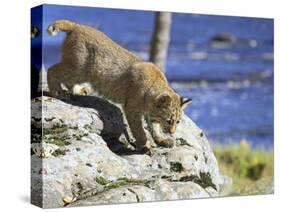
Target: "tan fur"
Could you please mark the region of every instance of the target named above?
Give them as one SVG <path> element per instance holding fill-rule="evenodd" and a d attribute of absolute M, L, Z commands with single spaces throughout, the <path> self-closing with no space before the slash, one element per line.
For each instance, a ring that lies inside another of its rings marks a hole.
<path fill-rule="evenodd" d="M 48 83 L 50 91 L 53 95 L 60 95 L 62 82 L 70 91 L 84 92 L 87 96 L 89 91 L 85 91 L 77 85 L 85 83 L 89 84 L 93 90 L 108 99 L 122 104 L 124 110 L 133 135 L 136 140 L 137 148 L 141 149 L 145 147 L 147 140 L 142 124 L 142 117 L 144 116 L 150 126 L 151 132 L 157 144 L 167 146 L 173 146 L 173 140 L 170 135 L 162 133 L 174 133 L 178 122 L 181 118 L 183 106 L 191 101 L 184 101 L 169 86 L 165 76 L 158 67 L 151 63 L 145 62 L 127 50 L 117 44 L 101 32 L 89 26 L 81 25 L 65 20 L 60 20 L 49 26 L 48 31 L 52 36 L 61 31 L 67 32 L 67 36 L 63 44 L 61 62 L 51 67 L 48 71 Z"/>

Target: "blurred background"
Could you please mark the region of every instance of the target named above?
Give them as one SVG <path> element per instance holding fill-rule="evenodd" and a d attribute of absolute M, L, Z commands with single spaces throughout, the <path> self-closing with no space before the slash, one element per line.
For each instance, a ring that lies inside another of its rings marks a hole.
<path fill-rule="evenodd" d="M 169 34 L 170 39 L 165 66 L 166 75 L 173 88 L 181 95 L 194 99 L 185 112 L 195 123 L 204 130 L 209 140 L 215 144 L 238 144 L 245 140 L 252 148 L 273 149 L 273 63 L 273 19 L 200 15 L 194 14 L 186 14 L 172 13 Z M 48 25 L 59 19 L 69 19 L 79 23 L 94 26 L 122 46 L 134 52 L 145 60 L 149 60 L 155 24 L 156 12 L 144 11 L 79 7 L 44 5 L 43 18 L 43 63 L 46 70 L 52 65 L 60 61 L 60 50 L 65 34 L 61 33 L 55 37 L 50 37 L 45 30 Z M 36 38 L 32 40 L 32 47 L 36 49 L 40 44 L 41 40 Z M 35 14 L 32 23 L 40 25 L 40 20 Z"/>

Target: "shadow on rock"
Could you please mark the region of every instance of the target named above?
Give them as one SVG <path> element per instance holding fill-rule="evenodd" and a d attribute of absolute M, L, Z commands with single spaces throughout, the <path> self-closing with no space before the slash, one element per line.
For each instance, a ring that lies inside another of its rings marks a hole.
<path fill-rule="evenodd" d="M 131 143 L 131 139 L 128 131 L 129 131 L 128 127 L 126 123 L 124 123 L 123 114 L 120 108 L 104 99 L 94 96 L 70 96 L 69 100 L 61 99 L 61 100 L 72 105 L 86 108 L 90 108 L 94 109 L 98 112 L 99 116 L 103 123 L 103 128 L 100 135 L 101 135 L 103 139 L 107 142 L 108 147 L 114 152 L 118 154 L 132 154 L 136 153 L 134 150 L 134 143 Z"/>

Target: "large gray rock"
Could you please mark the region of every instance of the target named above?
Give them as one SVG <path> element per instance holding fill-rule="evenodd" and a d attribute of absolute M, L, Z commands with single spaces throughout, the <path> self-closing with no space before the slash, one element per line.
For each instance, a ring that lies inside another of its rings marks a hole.
<path fill-rule="evenodd" d="M 188 117 L 184 116 L 181 121 L 174 136 L 176 145 L 172 148 L 157 147 L 152 150 L 151 155 L 140 154 L 134 151 L 134 146 L 130 131 L 123 120 L 122 111 L 116 106 L 106 101 L 96 97 L 76 97 L 67 103 L 60 100 L 48 97 L 33 99 L 32 106 L 32 178 L 32 202 L 45 208 L 80 205 L 151 201 L 214 197 L 215 196 L 227 195 L 231 188 L 231 180 L 227 177 L 220 175 L 216 159 L 204 134 Z M 151 144 L 154 141 L 149 137 Z"/>

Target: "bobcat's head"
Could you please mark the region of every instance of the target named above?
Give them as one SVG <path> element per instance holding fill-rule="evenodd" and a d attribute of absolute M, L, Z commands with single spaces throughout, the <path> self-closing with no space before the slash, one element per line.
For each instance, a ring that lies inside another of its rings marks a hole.
<path fill-rule="evenodd" d="M 176 126 L 180 121 L 182 115 L 183 109 L 193 100 L 186 98 L 181 98 L 180 96 L 173 92 L 166 92 L 157 96 L 153 107 L 153 112 L 150 117 L 152 122 L 154 121 L 160 123 L 164 132 L 173 133 L 175 132 L 176 128 Z"/>

